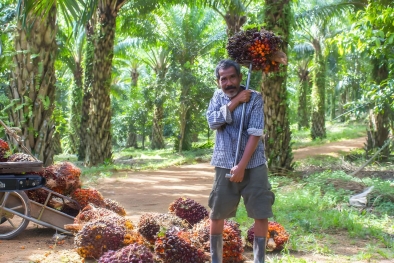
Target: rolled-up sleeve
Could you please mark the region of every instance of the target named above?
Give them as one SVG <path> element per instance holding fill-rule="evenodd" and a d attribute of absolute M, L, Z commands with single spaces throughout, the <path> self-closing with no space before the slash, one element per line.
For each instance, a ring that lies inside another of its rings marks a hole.
<path fill-rule="evenodd" d="M 222 102 L 219 95 L 218 96 L 218 92 L 215 92 L 209 104 L 208 109 L 206 113 L 208 124 L 211 129 L 215 130 L 219 128 L 223 125 L 227 123 L 231 123 L 232 122 L 232 118 L 231 113 L 227 105 L 224 101 Z"/>
<path fill-rule="evenodd" d="M 263 102 L 261 94 L 257 93 L 256 92 L 257 97 L 256 95 L 254 102 L 253 100 L 253 109 L 251 110 L 251 114 L 249 124 L 247 129 L 247 133 L 250 135 L 255 136 L 263 136 L 264 122 Z"/>

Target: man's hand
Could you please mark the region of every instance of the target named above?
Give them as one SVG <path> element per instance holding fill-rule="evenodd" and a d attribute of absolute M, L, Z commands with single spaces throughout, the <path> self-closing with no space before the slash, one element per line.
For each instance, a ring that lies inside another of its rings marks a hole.
<path fill-rule="evenodd" d="M 236 100 L 239 104 L 249 102 L 251 95 L 251 90 L 244 90 L 242 91 L 233 98 L 233 100 Z"/>
<path fill-rule="evenodd" d="M 236 165 L 230 170 L 230 174 L 232 175 L 229 180 L 232 182 L 234 182 L 238 183 L 242 182 L 244 178 L 245 168 L 239 167 L 241 166 Z"/>
<path fill-rule="evenodd" d="M 244 103 L 249 102 L 251 95 L 251 90 L 243 90 L 233 98 L 231 100 L 227 105 L 230 111 L 233 112 L 240 104 Z"/>

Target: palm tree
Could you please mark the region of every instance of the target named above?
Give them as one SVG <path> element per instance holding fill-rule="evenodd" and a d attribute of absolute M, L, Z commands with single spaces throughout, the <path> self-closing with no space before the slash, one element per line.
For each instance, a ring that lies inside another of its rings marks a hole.
<path fill-rule="evenodd" d="M 85 42 L 85 33 L 82 27 L 79 27 L 75 33 L 70 37 L 64 32 L 60 31 L 58 34 L 59 40 L 62 44 L 58 57 L 71 71 L 73 75 L 73 83 L 69 100 L 71 105 L 70 108 L 67 137 L 70 142 L 71 153 L 77 153 L 79 148 L 80 140 L 80 130 L 82 109 L 83 87 L 83 46 Z"/>
<path fill-rule="evenodd" d="M 181 152 L 185 147 L 185 134 L 186 126 L 190 120 L 188 118 L 194 98 L 191 95 L 191 90 L 197 81 L 193 72 L 196 60 L 201 56 L 210 50 L 217 41 L 223 40 L 224 36 L 220 30 L 213 36 L 209 26 L 214 21 L 214 17 L 212 13 L 195 7 L 190 8 L 177 6 L 171 9 L 168 17 L 159 18 L 165 26 L 162 31 L 166 40 L 169 44 L 172 51 L 172 56 L 173 60 L 179 68 L 179 73 L 175 76 L 179 79 L 180 89 L 179 129 L 179 138 L 178 151 Z"/>
<path fill-rule="evenodd" d="M 153 116 L 151 149 L 163 149 L 165 145 L 163 133 L 164 106 L 164 104 L 168 96 L 168 83 L 166 83 L 166 77 L 170 64 L 169 56 L 171 50 L 160 47 L 156 49 L 150 48 L 150 51 L 146 53 L 147 58 L 143 61 L 154 71 L 156 78 L 152 87 L 154 95 L 153 102 L 154 111 Z"/>
<path fill-rule="evenodd" d="M 324 54 L 324 41 L 338 33 L 329 30 L 330 20 L 334 17 L 344 16 L 344 12 L 355 6 L 361 4 L 358 2 L 350 2 L 346 1 L 329 4 L 317 1 L 317 5 L 315 7 L 304 12 L 299 13 L 294 17 L 298 28 L 304 32 L 304 38 L 314 47 L 314 56 L 313 60 L 314 64 L 312 75 L 312 120 L 311 135 L 312 139 L 321 138 L 326 138 L 325 115 L 326 108 L 325 104 L 326 98 L 326 58 Z"/>
<path fill-rule="evenodd" d="M 55 129 L 52 114 L 54 109 L 55 89 L 55 85 L 56 79 L 54 66 L 55 58 L 57 54 L 56 34 L 57 30 L 56 20 L 57 6 L 53 1 L 43 9 L 41 5 L 48 3 L 44 1 L 28 1 L 18 1 L 18 14 L 17 31 L 14 39 L 16 55 L 14 57 L 13 81 L 11 83 L 11 99 L 17 102 L 15 106 L 10 112 L 9 117 L 13 125 L 21 128 L 25 146 L 39 159 L 43 161 L 44 165 L 49 165 L 53 162 L 54 150 L 52 146 L 52 140 Z"/>
<path fill-rule="evenodd" d="M 110 98 L 111 78 L 111 73 L 116 23 L 116 18 L 121 7 L 125 4 L 127 0 L 112 0 L 108 1 L 97 1 L 97 30 L 93 42 L 94 46 L 93 75 L 91 90 L 91 97 L 89 121 L 89 127 L 87 131 L 88 137 L 86 151 L 85 162 L 88 166 L 92 166 L 104 163 L 112 160 L 112 147 L 111 124 L 111 102 Z"/>
<path fill-rule="evenodd" d="M 291 135 L 288 117 L 288 104 L 286 103 L 287 95 L 286 85 L 287 71 L 287 66 L 281 66 L 279 72 L 267 74 L 263 73 L 263 80 L 261 89 L 265 103 L 264 105 L 265 127 L 265 142 L 266 152 L 270 169 L 275 172 L 285 169 L 291 169 L 291 165 L 293 158 L 291 147 Z M 278 1 L 272 0 L 265 0 L 264 19 L 265 29 L 272 31 L 281 36 L 283 40 L 282 52 L 287 53 L 288 48 L 288 44 L 290 40 L 290 31 L 293 19 L 291 6 L 289 0 L 282 0 Z"/>
<path fill-rule="evenodd" d="M 253 1 L 254 0 L 229 0 L 231 1 L 225 0 L 198 0 L 196 1 L 191 1 L 197 4 L 201 4 L 206 7 L 212 8 L 216 12 L 225 20 L 227 27 L 227 36 L 231 36 L 240 31 L 242 26 L 247 22 L 247 16 L 246 16 L 248 8 Z"/>

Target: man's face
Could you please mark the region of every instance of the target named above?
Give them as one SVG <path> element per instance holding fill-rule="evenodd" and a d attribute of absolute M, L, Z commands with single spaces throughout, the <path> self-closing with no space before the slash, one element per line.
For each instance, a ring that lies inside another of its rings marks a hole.
<path fill-rule="evenodd" d="M 220 69 L 219 72 L 219 79 L 217 80 L 218 84 L 218 85 L 223 91 L 230 99 L 236 96 L 241 90 L 240 85 L 242 78 L 242 74 L 239 75 L 238 76 L 234 67 L 230 67 L 226 69 Z"/>

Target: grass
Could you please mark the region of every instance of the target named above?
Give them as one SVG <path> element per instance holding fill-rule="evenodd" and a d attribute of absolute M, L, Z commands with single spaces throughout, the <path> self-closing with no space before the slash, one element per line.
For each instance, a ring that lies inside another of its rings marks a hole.
<path fill-rule="evenodd" d="M 301 258 L 303 253 L 323 255 L 329 262 L 351 262 L 355 260 L 370 260 L 367 262 L 378 262 L 378 260 L 394 258 L 394 214 L 393 203 L 389 199 L 373 202 L 379 196 L 390 196 L 394 198 L 394 190 L 391 181 L 376 179 L 362 179 L 354 178 L 341 171 L 324 171 L 305 177 L 274 177 L 270 178 L 276 198 L 273 208 L 275 217 L 270 219 L 283 225 L 290 235 L 290 240 L 285 249 L 279 254 L 272 253 L 269 262 L 309 262 Z M 361 209 L 348 206 L 348 198 L 355 193 L 348 189 L 334 186 L 329 183 L 333 180 L 342 181 L 345 187 L 347 182 L 363 183 L 368 186 L 375 185 L 374 191 L 369 195 L 369 206 L 374 205 L 372 209 Z M 252 224 L 254 220 L 247 218 L 245 207 L 241 202 L 234 220 L 238 222 L 243 234 Z M 355 245 L 359 246 L 361 242 L 364 247 L 359 247 L 359 252 L 355 255 L 347 255 L 342 253 L 344 247 Z"/>

